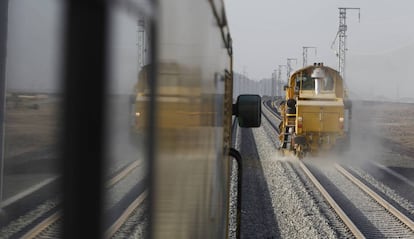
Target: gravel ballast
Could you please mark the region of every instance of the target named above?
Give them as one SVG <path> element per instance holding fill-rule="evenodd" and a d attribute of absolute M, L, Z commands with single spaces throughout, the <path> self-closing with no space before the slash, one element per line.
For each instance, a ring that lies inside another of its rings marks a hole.
<path fill-rule="evenodd" d="M 297 174 L 298 170 L 290 158 L 282 157 L 276 147 L 275 140 L 276 136 L 269 132 L 270 127 L 267 122 L 263 121 L 264 126 L 256 129 L 239 129 L 236 146 L 242 154 L 243 160 L 242 219 L 241 238 L 341 238 L 350 237 L 350 235 L 342 224 L 318 196 L 309 192 L 311 185 L 305 185 L 303 176 Z M 330 213 L 329 217 L 325 213 Z"/>

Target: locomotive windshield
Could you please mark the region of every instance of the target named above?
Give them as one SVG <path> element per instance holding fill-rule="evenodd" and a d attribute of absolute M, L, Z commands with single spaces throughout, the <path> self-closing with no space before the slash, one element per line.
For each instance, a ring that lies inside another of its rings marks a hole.
<path fill-rule="evenodd" d="M 301 74 L 297 76 L 296 81 L 296 88 L 301 90 L 299 91 L 318 91 L 318 93 L 323 92 L 332 92 L 334 89 L 334 82 L 333 78 L 329 73 L 325 73 L 323 76 L 319 77 L 313 77 L 312 75 L 306 74 Z"/>
<path fill-rule="evenodd" d="M 300 81 L 302 81 L 302 85 L 301 89 L 304 90 L 314 90 L 315 88 L 315 81 L 311 78 L 308 76 L 301 76 L 303 77 L 299 77 Z"/>

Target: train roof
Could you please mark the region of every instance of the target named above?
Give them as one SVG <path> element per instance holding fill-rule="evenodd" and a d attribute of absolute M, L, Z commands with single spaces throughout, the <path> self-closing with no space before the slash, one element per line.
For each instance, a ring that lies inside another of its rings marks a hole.
<path fill-rule="evenodd" d="M 316 68 L 314 67 L 318 67 L 323 68 L 328 70 L 328 71 L 337 73 L 340 78 L 340 76 L 339 71 L 328 66 L 326 66 L 322 63 L 315 63 L 312 65 L 310 65 L 299 69 L 293 72 L 290 77 L 292 77 L 300 73 L 301 72 Z"/>

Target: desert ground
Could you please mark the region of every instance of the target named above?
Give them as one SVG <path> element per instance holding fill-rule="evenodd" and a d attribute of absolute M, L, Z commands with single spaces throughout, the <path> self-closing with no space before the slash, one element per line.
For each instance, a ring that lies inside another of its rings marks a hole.
<path fill-rule="evenodd" d="M 360 130 L 367 132 L 373 136 L 381 138 L 391 143 L 402 146 L 408 150 L 414 152 L 414 104 L 408 103 L 380 102 L 355 101 L 353 105 L 353 121 L 352 123 L 353 131 Z M 414 158 L 414 154 L 410 156 Z"/>
<path fill-rule="evenodd" d="M 3 198 L 6 199 L 48 178 L 57 174 L 58 170 L 57 155 L 59 115 L 59 101 L 55 98 L 51 96 L 50 97 L 21 99 L 14 97 L 9 97 L 6 104 L 5 125 L 5 146 L 4 177 Z"/>
<path fill-rule="evenodd" d="M 58 153 L 58 137 L 60 128 L 59 111 L 60 102 L 56 97 L 50 96 L 46 98 L 17 100 L 12 98 L 7 101 L 5 125 L 5 148 L 4 191 L 3 198 L 9 197 L 49 177 L 59 174 Z M 413 160 L 414 166 L 414 104 L 384 102 L 354 101 L 352 115 L 352 134 L 357 137 L 353 145 L 354 150 L 368 149 L 372 151 L 383 151 L 388 160 L 396 159 L 395 155 L 406 160 Z M 376 143 L 366 144 L 368 140 Z"/>

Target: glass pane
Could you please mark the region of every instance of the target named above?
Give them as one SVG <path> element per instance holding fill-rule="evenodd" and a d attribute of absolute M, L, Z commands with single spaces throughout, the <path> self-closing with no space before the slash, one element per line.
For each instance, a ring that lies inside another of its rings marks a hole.
<path fill-rule="evenodd" d="M 123 6 L 118 3 L 110 9 L 109 50 L 109 87 L 107 98 L 107 115 L 108 119 L 107 130 L 107 156 L 106 189 L 105 218 L 107 227 L 105 228 L 107 235 L 112 235 L 117 238 L 123 238 L 127 237 L 142 238 L 146 235 L 148 214 L 146 197 L 147 193 L 146 179 L 147 175 L 146 145 L 147 133 L 147 124 L 149 96 L 149 88 L 148 69 L 150 48 L 149 19 Z M 124 214 L 125 220 L 115 223 Z"/>
<path fill-rule="evenodd" d="M 1 208 L 2 212 L 0 234 L 2 238 L 23 236 L 27 231 L 29 225 L 47 214 L 57 212 L 59 203 L 57 183 L 60 178 L 58 146 L 59 121 L 62 98 L 61 94 L 60 69 L 62 57 L 62 45 L 61 36 L 63 27 L 62 16 L 63 5 L 61 1 L 43 0 L 35 1 L 23 0 L 21 1 L 9 1 L 7 33 L 6 80 L 5 105 L 0 108 L 5 112 L 4 124 L 4 148 L 3 166 L 0 173 L 2 186 L 1 191 Z"/>
<path fill-rule="evenodd" d="M 212 7 L 216 7 L 216 12 L 221 13 L 221 1 L 214 2 L 185 0 L 173 1 L 163 0 L 159 2 L 158 55 L 156 109 L 156 144 L 157 156 L 153 167 L 154 179 L 153 222 L 152 226 L 154 238 L 189 238 L 193 237 L 218 238 L 225 237 L 228 204 L 229 161 L 226 156 L 229 144 L 229 135 L 231 123 L 231 79 L 227 78 L 231 73 L 231 60 L 222 37 L 227 36 L 225 28 L 219 28 Z"/>

